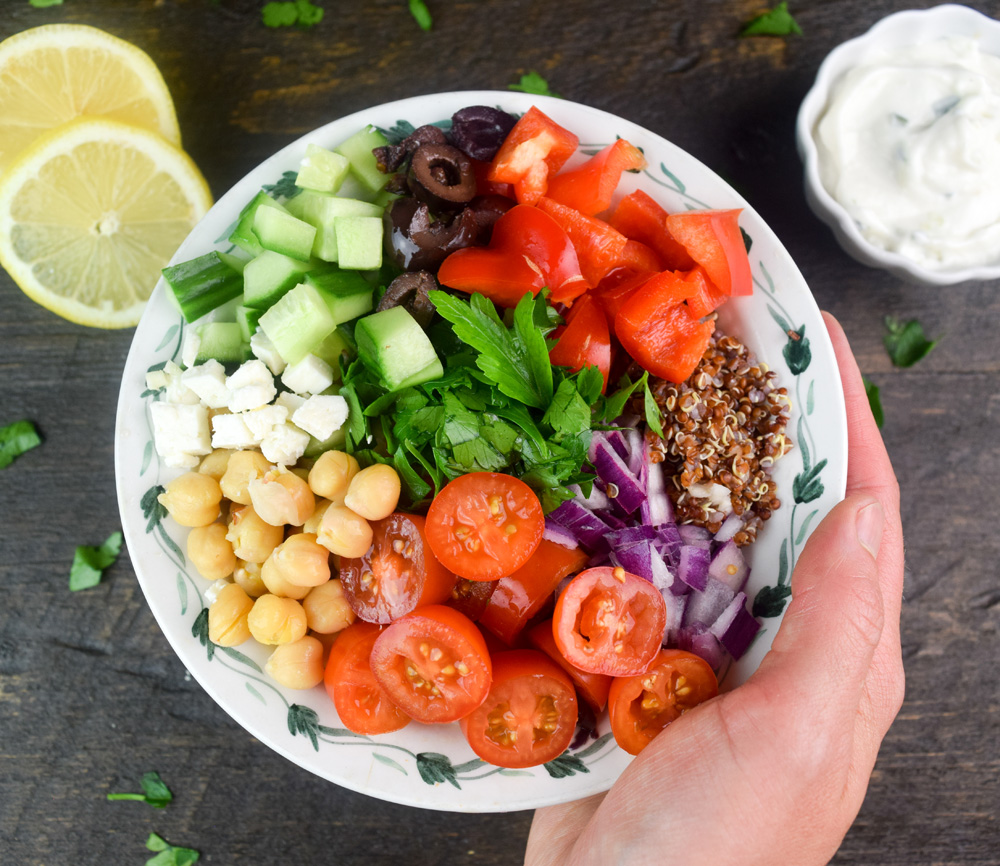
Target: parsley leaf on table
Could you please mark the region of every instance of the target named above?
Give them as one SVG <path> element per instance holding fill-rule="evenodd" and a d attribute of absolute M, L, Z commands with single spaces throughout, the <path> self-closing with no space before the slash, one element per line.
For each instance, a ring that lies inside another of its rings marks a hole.
<path fill-rule="evenodd" d="M 15 458 L 40 445 L 42 441 L 33 423 L 28 420 L 21 420 L 0 428 L 0 468 L 4 468 L 12 463 Z"/>
<path fill-rule="evenodd" d="M 922 326 L 919 321 L 913 320 L 903 323 L 892 317 L 885 317 L 886 332 L 883 338 L 883 342 L 892 362 L 895 366 L 904 368 L 912 366 L 925 357 L 937 344 L 939 340 L 930 341 L 926 337 Z"/>
<path fill-rule="evenodd" d="M 69 590 L 77 591 L 93 587 L 100 583 L 104 570 L 114 563 L 120 553 L 123 541 L 122 532 L 115 532 L 99 547 L 77 546 L 75 553 L 74 560 L 70 570 L 69 579 Z"/>
<path fill-rule="evenodd" d="M 147 850 L 158 852 L 155 856 L 146 861 L 146 866 L 189 866 L 200 859 L 200 853 L 193 849 L 173 846 L 156 833 L 151 833 L 146 843 Z"/>
<path fill-rule="evenodd" d="M 518 83 L 508 85 L 508 90 L 518 91 L 531 94 L 550 96 L 557 98 L 562 98 L 561 96 L 550 89 L 547 80 L 535 71 L 530 72 L 522 75 Z"/>
<path fill-rule="evenodd" d="M 878 428 L 883 427 L 884 419 L 884 413 L 880 398 L 880 388 L 872 382 L 866 377 L 862 377 L 866 393 L 873 416 Z"/>
<path fill-rule="evenodd" d="M 413 18 L 422 30 L 427 31 L 431 31 L 433 24 L 433 18 L 424 0 L 408 0 L 409 10 Z"/>
<path fill-rule="evenodd" d="M 756 17 L 746 24 L 740 34 L 741 37 L 754 36 L 775 36 L 802 35 L 802 31 L 798 24 L 789 12 L 787 2 L 781 2 L 774 8 Z"/>
<path fill-rule="evenodd" d="M 172 793 L 155 770 L 143 774 L 140 782 L 143 792 L 142 794 L 134 793 L 110 793 L 106 796 L 109 801 L 139 801 L 144 802 L 156 808 L 165 808 L 173 799 Z"/>
<path fill-rule="evenodd" d="M 297 25 L 304 28 L 309 28 L 320 22 L 324 14 L 323 8 L 315 5 L 309 0 L 287 0 L 287 2 L 269 2 L 262 8 L 261 15 L 262 22 L 266 27 L 276 28 Z"/>
<path fill-rule="evenodd" d="M 45 8 L 57 5 L 62 5 L 63 0 L 29 0 L 30 5 L 36 8 Z"/>

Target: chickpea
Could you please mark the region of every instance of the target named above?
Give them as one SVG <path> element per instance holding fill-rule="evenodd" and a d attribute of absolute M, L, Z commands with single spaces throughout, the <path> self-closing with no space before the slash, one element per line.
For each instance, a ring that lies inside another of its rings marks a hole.
<path fill-rule="evenodd" d="M 311 516 L 315 509 L 315 498 L 306 481 L 289 471 L 273 470 L 266 473 L 263 477 L 250 481 L 248 489 L 252 504 L 260 517 L 266 522 L 275 526 L 291 525 L 300 526 Z"/>
<path fill-rule="evenodd" d="M 220 482 L 225 473 L 230 456 L 236 452 L 225 449 L 216 449 L 204 458 L 198 468 L 199 473 L 208 475 Z"/>
<path fill-rule="evenodd" d="M 330 578 L 329 551 L 318 543 L 316 534 L 302 532 L 288 536 L 284 542 L 276 548 L 269 559 L 285 578 L 290 582 L 297 585 L 311 588 L 326 583 Z"/>
<path fill-rule="evenodd" d="M 299 600 L 303 599 L 310 591 L 310 587 L 291 583 L 284 574 L 272 555 L 261 565 L 261 578 L 268 591 L 277 596 Z"/>
<path fill-rule="evenodd" d="M 293 689 L 310 689 L 324 680 L 324 664 L 323 660 L 324 650 L 322 643 L 314 637 L 305 636 L 295 641 L 279 645 L 273 652 L 265 664 L 265 672 L 281 685 Z"/>
<path fill-rule="evenodd" d="M 218 592 L 216 599 L 209 609 L 208 621 L 209 625 L 209 639 L 214 643 L 221 646 L 235 646 L 244 642 L 250 638 L 251 631 L 248 625 L 248 617 L 255 603 L 238 584 L 229 584 Z"/>
<path fill-rule="evenodd" d="M 261 571 L 262 567 L 260 563 L 237 560 L 237 565 L 233 573 L 233 579 L 252 598 L 257 598 L 269 591 L 261 578 Z"/>
<path fill-rule="evenodd" d="M 307 533 L 318 534 L 319 529 L 324 515 L 326 511 L 332 503 L 330 500 L 323 499 L 318 502 L 313 513 L 305 522 L 302 527 L 302 530 Z"/>
<path fill-rule="evenodd" d="M 317 535 L 318 542 L 333 553 L 343 557 L 354 558 L 363 556 L 372 545 L 373 531 L 369 522 L 345 506 L 332 504 L 326 510 Z"/>
<path fill-rule="evenodd" d="M 217 580 L 229 576 L 237 566 L 232 544 L 227 540 L 227 525 L 220 523 L 213 523 L 206 526 L 193 528 L 188 535 L 187 544 L 187 556 L 199 573 L 208 580 Z"/>
<path fill-rule="evenodd" d="M 307 628 L 305 611 L 297 600 L 267 594 L 254 601 L 248 617 L 248 624 L 251 635 L 259 642 L 266 645 L 277 645 L 290 643 L 305 636 Z"/>
<path fill-rule="evenodd" d="M 344 504 L 357 514 L 369 520 L 379 520 L 389 516 L 395 509 L 399 500 L 401 488 L 400 478 L 392 467 L 384 464 L 375 464 L 358 472 L 351 481 L 344 499 Z"/>
<path fill-rule="evenodd" d="M 311 590 L 302 603 L 307 616 L 307 622 L 310 629 L 321 634 L 330 634 L 338 632 L 354 622 L 356 617 L 346 598 L 341 580 L 336 578 Z"/>
<path fill-rule="evenodd" d="M 320 455 L 310 472 L 308 478 L 309 485 L 315 494 L 342 504 L 351 481 L 360 470 L 357 460 L 351 455 L 338 451 L 327 451 Z"/>
<path fill-rule="evenodd" d="M 226 498 L 243 505 L 252 504 L 248 491 L 248 485 L 251 480 L 262 477 L 274 468 L 259 451 L 246 450 L 234 452 L 228 461 L 225 472 L 220 481 L 220 486 Z"/>
<path fill-rule="evenodd" d="M 222 494 L 219 483 L 209 475 L 203 475 L 196 472 L 188 472 L 169 482 L 164 492 L 158 496 L 158 501 L 165 507 L 172 518 L 181 526 L 190 527 L 205 526 L 214 522 L 220 513 L 219 505 L 222 499 Z"/>
<path fill-rule="evenodd" d="M 274 526 L 262 520 L 251 505 L 236 509 L 231 515 L 227 539 L 233 544 L 235 556 L 245 561 L 259 563 L 265 561 L 282 541 L 284 536 L 283 527 Z"/>

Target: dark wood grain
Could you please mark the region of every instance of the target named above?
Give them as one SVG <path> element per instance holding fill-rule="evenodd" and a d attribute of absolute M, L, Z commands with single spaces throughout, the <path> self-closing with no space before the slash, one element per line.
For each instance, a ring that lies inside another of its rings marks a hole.
<path fill-rule="evenodd" d="M 1000 287 L 995 282 L 944 290 L 914 287 L 850 261 L 805 206 L 793 135 L 795 112 L 826 52 L 894 10 L 933 5 L 882 0 L 801 0 L 790 4 L 806 34 L 796 39 L 737 40 L 740 24 L 763 7 L 757 0 L 622 0 L 612 6 L 590 0 L 427 0 L 436 20 L 432 33 L 419 31 L 402 0 L 326 1 L 327 19 L 313 31 L 272 31 L 260 25 L 257 0 L 66 0 L 59 8 L 33 9 L 26 0 L 0 0 L 0 39 L 38 24 L 65 20 L 100 26 L 145 48 L 160 66 L 175 98 L 186 146 L 218 196 L 255 164 L 295 137 L 333 118 L 391 99 L 444 90 L 505 87 L 524 72 L 538 69 L 563 96 L 618 113 L 671 139 L 717 171 L 748 197 L 791 251 L 820 303 L 843 321 L 864 372 L 881 387 L 886 416 L 885 437 L 902 486 L 908 565 L 902 628 L 908 683 L 906 702 L 883 747 L 866 802 L 834 862 L 890 866 L 1000 864 L 1000 637 L 1000 541 L 994 510 L 1000 479 L 995 433 L 1000 416 Z M 36 420 L 46 443 L 0 473 L 0 863 L 16 866 L 143 863 L 148 832 L 201 849 L 205 863 L 297 863 L 520 864 L 531 814 L 455 815 L 416 811 L 356 795 L 313 777 L 250 738 L 187 675 L 151 618 L 125 554 L 93 591 L 69 593 L 65 581 L 76 544 L 98 544 L 118 526 L 112 451 L 117 388 L 132 332 L 102 332 L 71 325 L 30 302 L 0 271 L 0 424 L 26 417 Z M 894 369 L 881 346 L 881 319 L 886 314 L 918 318 L 943 341 L 925 361 L 910 370 Z M 177 794 L 169 810 L 104 801 L 106 791 L 134 789 L 141 773 L 156 768 Z M 973 7 L 996 15 L 997 3 L 972 2 Z"/>

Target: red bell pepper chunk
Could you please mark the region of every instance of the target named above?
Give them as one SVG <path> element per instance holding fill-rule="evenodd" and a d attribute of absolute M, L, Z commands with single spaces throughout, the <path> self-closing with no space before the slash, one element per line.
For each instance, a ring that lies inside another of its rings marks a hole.
<path fill-rule="evenodd" d="M 699 265 L 692 269 L 684 279 L 696 288 L 686 301 L 689 308 L 696 317 L 701 318 L 712 312 L 724 303 L 729 298 L 726 294 L 718 290 L 708 278 L 704 268 Z"/>
<path fill-rule="evenodd" d="M 648 273 L 636 273 L 630 270 L 622 268 L 612 272 L 599 283 L 589 294 L 603 311 L 606 317 L 609 327 L 613 328 L 616 316 L 622 305 L 635 291 L 651 278 L 652 274 Z"/>
<path fill-rule="evenodd" d="M 645 168 L 647 163 L 641 151 L 624 139 L 618 139 L 575 169 L 561 173 L 549 181 L 546 196 L 592 217 L 610 207 L 613 194 L 619 183 L 623 171 L 637 171 Z"/>
<path fill-rule="evenodd" d="M 673 236 L 666 225 L 667 211 L 642 190 L 638 190 L 621 199 L 609 221 L 611 225 L 627 237 L 645 244 L 657 252 L 665 266 L 673 270 L 688 270 L 696 264 L 687 251 Z"/>
<path fill-rule="evenodd" d="M 438 280 L 441 284 L 470 293 L 479 292 L 501 306 L 514 307 L 527 291 L 535 295 L 544 287 L 550 288 L 552 302 L 568 303 L 591 287 L 581 275 L 580 264 L 571 239 L 552 218 L 536 208 L 524 205 L 516 205 L 499 218 L 494 227 L 489 247 L 469 247 L 452 252 L 439 267 Z"/>
<path fill-rule="evenodd" d="M 491 169 L 491 163 L 470 159 L 476 181 L 476 190 L 478 195 L 497 194 L 514 200 L 515 196 L 513 185 L 509 183 L 494 182 L 489 180 L 489 173 Z"/>
<path fill-rule="evenodd" d="M 519 203 L 534 204 L 546 191 L 549 178 L 555 174 L 575 152 L 578 144 L 578 137 L 557 124 L 535 107 L 531 107 L 514 126 L 494 158 L 488 177 L 489 181 L 514 184 L 516 197 Z"/>
<path fill-rule="evenodd" d="M 592 285 L 596 285 L 609 273 L 616 268 L 625 267 L 637 272 L 653 273 L 661 270 L 662 266 L 655 252 L 643 244 L 630 240 L 602 220 L 588 215 L 543 196 L 538 202 L 538 207 L 553 218 L 571 238 L 578 254 L 582 275 Z"/>
<path fill-rule="evenodd" d="M 750 263 L 738 222 L 741 209 L 727 210 L 691 211 L 669 215 L 666 220 L 666 228 L 685 248 L 695 262 L 703 266 L 709 279 L 718 290 L 729 296 L 747 296 L 752 294 L 753 289 Z"/>
<path fill-rule="evenodd" d="M 558 341 L 549 353 L 551 364 L 568 367 L 575 373 L 585 366 L 596 366 L 600 371 L 605 382 L 602 391 L 606 389 L 611 368 L 611 346 L 608 322 L 602 310 L 589 293 L 579 298 L 568 313 L 566 326 L 556 333 Z"/>
<path fill-rule="evenodd" d="M 628 298 L 622 306 L 615 320 L 615 331 L 625 350 L 646 370 L 658 377 L 679 384 L 690 376 L 705 352 L 715 326 L 712 320 L 701 322 L 683 302 L 696 290 L 693 284 L 685 279 L 686 275 L 668 271 L 654 276 Z"/>

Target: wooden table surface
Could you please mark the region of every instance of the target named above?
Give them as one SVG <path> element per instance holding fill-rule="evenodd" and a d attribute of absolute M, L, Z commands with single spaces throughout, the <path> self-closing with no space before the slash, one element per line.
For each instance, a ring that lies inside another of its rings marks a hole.
<path fill-rule="evenodd" d="M 796 259 L 818 301 L 842 320 L 864 371 L 881 389 L 886 419 L 883 432 L 901 482 L 908 565 L 902 629 L 907 678 L 907 700 L 884 744 L 864 806 L 834 862 L 866 864 L 1000 864 L 1000 639 L 1000 536 L 994 511 L 1000 476 L 996 431 L 1000 416 L 1000 304 L 997 283 L 941 289 L 915 287 L 851 261 L 805 205 L 793 131 L 796 110 L 826 52 L 907 3 L 902 0 L 791 0 L 804 37 L 737 40 L 739 25 L 761 9 L 760 0 L 560 0 L 429 0 L 435 29 L 422 33 L 402 0 L 326 1 L 326 19 L 313 30 L 269 30 L 260 23 L 261 0 L 67 0 L 60 6 L 36 10 L 25 0 L 0 0 L 0 38 L 52 21 L 94 24 L 137 44 L 157 61 L 175 98 L 185 145 L 218 196 L 254 165 L 297 136 L 336 117 L 385 101 L 439 90 L 503 88 L 536 69 L 562 96 L 617 113 L 671 139 L 728 179 L 760 211 Z M 348 792 L 308 774 L 252 739 L 191 680 L 157 628 L 124 554 L 97 589 L 70 594 L 66 577 L 76 544 L 97 544 L 119 527 L 112 456 L 116 394 L 132 331 L 104 332 L 71 325 L 34 304 L 0 270 L 0 425 L 25 417 L 36 421 L 46 442 L 0 473 L 0 862 L 9 866 L 141 863 L 149 831 L 202 850 L 205 863 L 297 863 L 520 864 L 531 814 L 457 815 L 416 811 Z M 911 370 L 893 369 L 881 343 L 884 315 L 919 319 L 942 343 Z M 134 790 L 140 774 L 155 767 L 167 779 L 177 798 L 167 810 L 104 801 L 108 790 Z M 997 15 L 995 1 L 968 4 Z"/>

